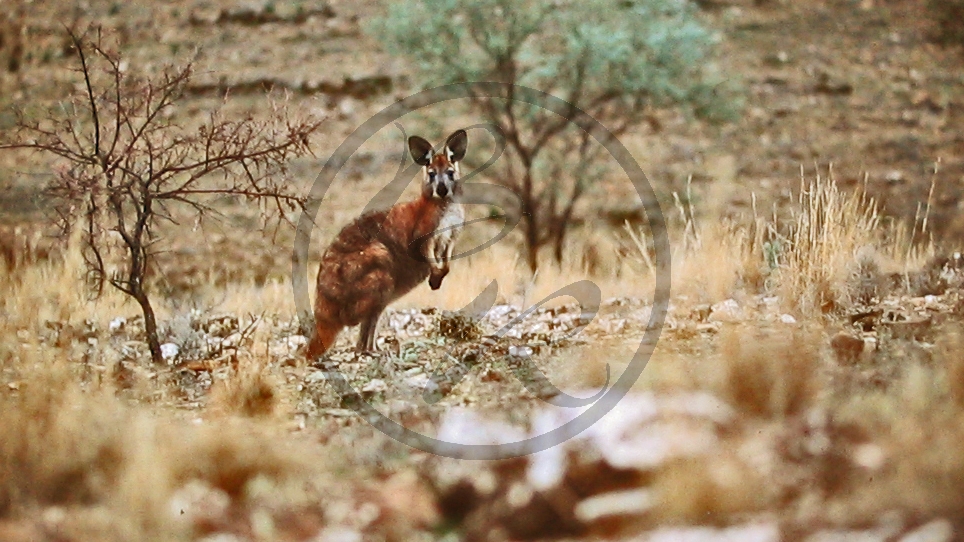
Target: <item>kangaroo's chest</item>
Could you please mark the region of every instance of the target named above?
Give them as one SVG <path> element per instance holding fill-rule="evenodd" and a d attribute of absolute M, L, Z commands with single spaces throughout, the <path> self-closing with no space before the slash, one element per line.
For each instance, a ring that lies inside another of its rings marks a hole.
<path fill-rule="evenodd" d="M 446 207 L 439 219 L 439 223 L 436 229 L 435 237 L 438 243 L 443 246 L 453 242 L 464 226 L 465 214 L 463 206 L 458 203 L 452 203 Z"/>

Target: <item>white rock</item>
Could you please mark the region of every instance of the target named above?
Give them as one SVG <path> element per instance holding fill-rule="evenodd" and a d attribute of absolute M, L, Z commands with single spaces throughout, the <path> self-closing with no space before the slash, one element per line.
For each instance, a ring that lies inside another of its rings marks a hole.
<path fill-rule="evenodd" d="M 171 361 L 178 356 L 180 350 L 178 346 L 174 343 L 165 343 L 160 346 L 161 354 L 163 359 L 170 362 Z"/>
<path fill-rule="evenodd" d="M 126 325 L 126 318 L 122 317 L 116 317 L 109 322 L 108 328 L 111 333 L 116 332 L 122 330 Z"/>
<path fill-rule="evenodd" d="M 738 302 L 733 299 L 727 299 L 712 306 L 708 321 L 729 322 L 737 322 L 743 320 L 743 314 Z"/>
<path fill-rule="evenodd" d="M 327 380 L 327 375 L 322 371 L 313 371 L 307 375 L 304 379 L 306 383 L 315 383 L 322 382 Z"/>
<path fill-rule="evenodd" d="M 952 524 L 947 519 L 936 519 L 917 528 L 909 532 L 899 539 L 899 542 L 947 542 L 952 540 L 954 533 Z"/>
<path fill-rule="evenodd" d="M 520 339 L 522 335 L 522 330 L 516 327 L 514 327 L 507 330 L 504 335 L 506 337 L 516 339 Z"/>
<path fill-rule="evenodd" d="M 300 335 L 292 335 L 287 338 L 286 342 L 289 348 L 293 350 L 296 350 L 307 345 L 308 341 L 307 337 Z"/>
<path fill-rule="evenodd" d="M 647 533 L 636 539 L 642 542 L 778 542 L 780 538 L 780 531 L 778 525 L 769 523 L 764 523 L 730 527 L 721 529 L 706 527 L 689 527 L 665 528 Z"/>
<path fill-rule="evenodd" d="M 611 411 L 590 427 L 562 445 L 535 453 L 531 457 L 527 472 L 529 482 L 539 489 L 550 488 L 560 481 L 567 467 L 565 450 L 574 445 L 587 445 L 596 450 L 612 467 L 648 470 L 657 467 L 670 459 L 696 456 L 712 452 L 718 445 L 717 426 L 730 422 L 735 416 L 733 409 L 712 395 L 705 393 L 685 393 L 666 395 L 658 395 L 651 393 L 632 393 L 622 398 Z M 541 435 L 560 427 L 579 416 L 586 408 L 565 408 L 552 406 L 538 412 L 533 419 L 531 436 Z M 594 396 L 594 390 L 569 393 L 578 397 Z"/>
<path fill-rule="evenodd" d="M 519 428 L 500 421 L 482 417 L 479 413 L 462 407 L 451 408 L 445 415 L 437 433 L 437 439 L 448 443 L 459 444 L 499 444 L 516 442 L 522 440 L 526 437 L 525 433 Z"/>
<path fill-rule="evenodd" d="M 236 332 L 229 335 L 223 339 L 222 343 L 225 348 L 235 348 L 239 346 L 242 336 L 240 332 Z"/>
<path fill-rule="evenodd" d="M 503 318 L 512 314 L 518 310 L 513 305 L 502 304 L 504 305 L 496 305 L 491 308 L 486 315 L 487 318 L 491 320 L 495 320 Z"/>
<path fill-rule="evenodd" d="M 362 387 L 362 392 L 377 393 L 386 391 L 388 387 L 384 380 L 375 378 L 371 380 Z"/>
<path fill-rule="evenodd" d="M 887 537 L 874 530 L 821 530 L 806 538 L 804 542 L 885 542 Z"/>
<path fill-rule="evenodd" d="M 607 333 L 615 334 L 619 333 L 623 331 L 627 323 L 626 319 L 618 318 L 620 319 L 614 319 L 606 322 L 605 326 Z"/>
<path fill-rule="evenodd" d="M 183 486 L 175 491 L 168 502 L 170 512 L 174 518 L 186 517 L 188 520 L 199 517 L 217 517 L 222 515 L 230 505 L 231 501 L 230 496 L 222 490 L 214 488 L 199 480 L 193 480 L 188 482 Z"/>
<path fill-rule="evenodd" d="M 526 346 L 517 346 L 513 345 L 508 348 L 508 352 L 509 356 L 519 358 L 526 358 L 530 357 L 533 353 L 533 348 Z"/>
<path fill-rule="evenodd" d="M 779 318 L 780 322 L 781 322 L 788 325 L 796 324 L 797 322 L 795 318 L 792 315 L 788 314 L 781 314 Z"/>
<path fill-rule="evenodd" d="M 419 373 L 408 377 L 404 379 L 404 384 L 410 388 L 425 391 L 434 391 L 438 389 L 438 385 L 427 375 L 423 373 Z"/>
<path fill-rule="evenodd" d="M 236 535 L 231 533 L 215 533 L 199 539 L 198 538 L 199 542 L 243 542 L 243 539 Z"/>
<path fill-rule="evenodd" d="M 882 467 L 886 459 L 884 451 L 880 446 L 870 443 L 857 446 L 853 454 L 853 460 L 855 464 L 870 470 L 876 470 Z"/>
<path fill-rule="evenodd" d="M 334 526 L 330 527 L 326 527 L 313 539 L 317 542 L 362 542 L 363 538 L 361 533 L 355 530 L 344 527 L 339 527 Z"/>
<path fill-rule="evenodd" d="M 642 514 L 654 506 L 655 500 L 652 490 L 644 489 L 632 489 L 634 490 L 616 491 L 593 496 L 582 501 L 574 508 L 575 517 L 586 524 L 607 516 L 612 516 L 636 514 Z"/>

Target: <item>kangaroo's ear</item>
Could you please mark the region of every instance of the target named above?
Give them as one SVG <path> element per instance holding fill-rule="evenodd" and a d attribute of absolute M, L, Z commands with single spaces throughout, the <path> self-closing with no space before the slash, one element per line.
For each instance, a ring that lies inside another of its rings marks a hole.
<path fill-rule="evenodd" d="M 463 130 L 460 129 L 449 136 L 446 142 L 446 146 L 451 153 L 450 160 L 454 162 L 457 162 L 463 159 L 466 153 L 467 147 L 467 133 Z"/>
<path fill-rule="evenodd" d="M 426 166 L 430 163 L 433 151 L 432 145 L 424 139 L 418 136 L 411 136 L 408 140 L 408 144 L 410 152 L 414 160 L 414 162 L 422 166 Z"/>

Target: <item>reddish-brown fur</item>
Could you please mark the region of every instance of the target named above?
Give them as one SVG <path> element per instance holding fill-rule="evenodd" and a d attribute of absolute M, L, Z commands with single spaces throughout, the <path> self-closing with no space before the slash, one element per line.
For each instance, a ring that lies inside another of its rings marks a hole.
<path fill-rule="evenodd" d="M 435 197 L 430 190 L 424 190 L 418 199 L 396 205 L 388 210 L 370 212 L 354 220 L 339 233 L 323 255 L 316 284 L 315 319 L 316 328 L 306 353 L 310 360 L 324 354 L 333 344 L 339 332 L 345 327 L 361 324 L 358 346 L 360 350 L 373 350 L 378 318 L 386 307 L 430 276 L 431 267 L 423 255 L 424 245 L 438 226 L 452 199 Z M 443 167 L 451 167 L 443 153 L 432 158 L 433 164 L 440 157 L 444 160 Z"/>

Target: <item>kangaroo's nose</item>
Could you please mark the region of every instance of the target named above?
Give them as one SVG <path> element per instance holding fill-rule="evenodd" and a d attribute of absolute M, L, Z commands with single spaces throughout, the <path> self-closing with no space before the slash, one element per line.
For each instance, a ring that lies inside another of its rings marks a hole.
<path fill-rule="evenodd" d="M 447 187 L 444 183 L 441 183 L 437 185 L 436 192 L 439 197 L 446 197 L 449 191 Z"/>

